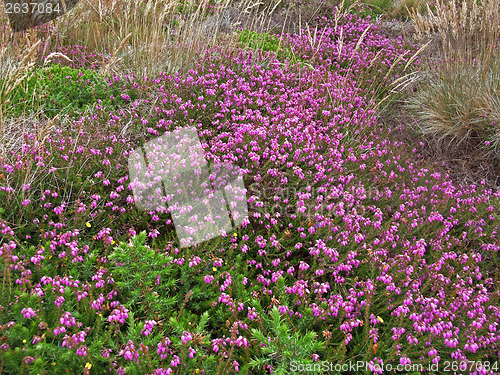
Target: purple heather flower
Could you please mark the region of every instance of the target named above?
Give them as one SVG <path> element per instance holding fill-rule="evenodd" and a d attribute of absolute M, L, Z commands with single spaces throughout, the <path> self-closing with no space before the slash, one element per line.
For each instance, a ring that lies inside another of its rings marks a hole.
<path fill-rule="evenodd" d="M 83 357 L 87 356 L 87 350 L 88 350 L 86 346 L 85 345 L 81 345 L 81 346 L 77 348 L 76 353 L 78 355 Z"/>
<path fill-rule="evenodd" d="M 109 322 L 120 322 L 118 323 L 124 324 L 129 315 L 128 314 L 129 310 L 124 307 L 126 306 L 120 305 L 118 308 L 114 309 L 110 315 L 107 320 Z"/>
<path fill-rule="evenodd" d="M 25 357 L 24 358 L 25 365 L 26 363 L 27 365 L 31 363 L 36 359 L 30 356 L 27 356 Z"/>
<path fill-rule="evenodd" d="M 55 300 L 55 302 L 54 302 L 57 307 L 61 307 L 62 304 L 65 300 L 66 299 L 62 296 L 58 296 Z"/>
<path fill-rule="evenodd" d="M 110 354 L 112 351 L 111 349 L 103 348 L 102 351 L 102 357 L 104 358 L 108 358 L 108 359 L 110 358 Z"/>
<path fill-rule="evenodd" d="M 21 312 L 24 317 L 24 318 L 29 319 L 37 314 L 35 312 L 32 308 L 25 308 L 21 310 Z"/>
<path fill-rule="evenodd" d="M 123 355 L 124 358 L 131 361 L 138 363 L 139 354 L 135 349 L 134 343 L 133 343 L 130 339 L 124 349 L 120 351 L 121 352 L 117 355 Z"/>
<path fill-rule="evenodd" d="M 176 355 L 174 355 L 172 360 L 171 361 L 171 366 L 173 367 L 177 367 L 180 363 L 180 358 Z"/>
<path fill-rule="evenodd" d="M 152 331 L 155 325 L 157 325 L 156 321 L 152 320 L 147 320 L 144 325 L 144 327 L 141 332 L 142 335 L 148 336 Z"/>
<path fill-rule="evenodd" d="M 214 279 L 215 278 L 211 275 L 206 275 L 204 278 L 204 280 L 206 284 L 210 284 Z"/>
<path fill-rule="evenodd" d="M 157 354 L 161 356 L 160 357 L 161 359 L 165 359 L 167 357 L 167 353 L 171 353 L 171 351 L 169 348 L 169 346 L 171 342 L 169 338 L 167 337 L 165 338 L 163 338 L 157 345 Z"/>
<path fill-rule="evenodd" d="M 400 356 L 400 361 L 399 361 L 402 366 L 405 366 L 410 364 L 413 362 L 406 356 L 402 356 L 401 358 Z"/>
<path fill-rule="evenodd" d="M 72 318 L 72 314 L 68 312 L 66 312 L 61 316 L 60 321 L 60 323 L 67 326 L 68 327 L 72 327 L 70 326 L 76 325 L 76 320 L 73 316 Z"/>
<path fill-rule="evenodd" d="M 181 336 L 181 341 L 185 344 L 189 343 L 187 342 L 193 339 L 192 334 L 186 331 L 185 330 Z"/>

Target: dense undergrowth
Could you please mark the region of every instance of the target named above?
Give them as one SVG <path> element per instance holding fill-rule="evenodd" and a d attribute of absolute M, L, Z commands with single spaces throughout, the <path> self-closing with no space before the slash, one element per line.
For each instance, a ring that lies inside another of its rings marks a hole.
<path fill-rule="evenodd" d="M 1 292 L 0 297 L 0 374 L 231 374 L 290 374 L 294 365 L 364 361 L 369 364 L 355 373 L 395 373 L 398 364 L 405 373 L 430 373 L 428 365 L 455 361 L 463 366 L 456 373 L 494 374 L 498 372 L 500 303 L 498 266 L 500 194 L 482 185 L 458 186 L 433 163 L 416 160 L 416 150 L 391 137 L 391 131 L 379 123 L 375 107 L 407 70 L 418 68 L 414 45 L 385 36 L 377 24 L 352 13 L 337 17 L 332 13 L 315 33 L 271 37 L 248 32 L 239 35 L 244 46 L 260 49 L 223 50 L 215 47 L 199 57 L 192 68 L 142 79 L 116 77 L 112 86 L 97 85 L 105 81 L 91 70 L 81 71 L 100 88 L 91 93 L 82 85 L 87 111 L 45 136 L 24 133 L 22 148 L 7 148 L 0 163 Z M 171 130 L 195 126 L 209 163 L 229 162 L 243 169 L 250 216 L 234 231 L 192 247 L 180 247 L 170 213 L 157 211 L 143 212 L 135 206 L 128 173 L 128 156 L 137 147 Z M 70 94 L 80 86 L 76 80 L 74 85 L 59 85 L 60 108 L 66 108 Z M 60 72 L 71 68 L 54 65 L 48 69 Z M 20 100 L 22 92 L 17 90 L 11 100 Z M 321 367 L 309 373 L 326 373 Z M 394 371 L 381 370 L 389 363 Z"/>

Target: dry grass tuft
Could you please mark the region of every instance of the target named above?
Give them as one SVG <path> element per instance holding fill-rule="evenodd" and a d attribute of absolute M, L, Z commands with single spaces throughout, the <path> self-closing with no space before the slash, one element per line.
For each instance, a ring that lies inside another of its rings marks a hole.
<path fill-rule="evenodd" d="M 500 6 L 497 0 L 451 0 L 447 1 L 436 0 L 434 9 L 428 6 L 426 14 L 416 11 L 410 12 L 417 36 L 422 39 L 432 41 L 437 45 L 438 58 L 428 55 L 421 65 L 429 67 L 421 72 L 421 78 L 416 93 L 409 98 L 405 106 L 414 117 L 415 128 L 427 141 L 436 145 L 435 149 L 446 148 L 453 157 L 453 164 L 458 166 L 457 160 L 461 158 L 463 171 L 471 169 L 471 154 L 476 159 L 490 160 L 495 166 L 500 158 L 500 58 L 498 51 L 500 32 Z M 489 173 L 483 173 L 491 175 L 492 169 L 487 168 Z"/>
<path fill-rule="evenodd" d="M 24 52 L 17 61 L 11 57 L 6 53 L 6 49 L 2 49 L 0 52 L 0 59 L 3 72 L 0 81 L 0 140 L 2 140 L 5 132 L 5 120 L 3 114 L 9 102 L 9 94 L 23 83 L 32 73 L 36 63 L 37 51 L 41 41 L 38 41 L 32 44 L 28 44 L 28 48 Z"/>
<path fill-rule="evenodd" d="M 122 74 L 133 73 L 141 77 L 145 76 L 153 77 L 162 72 L 173 72 L 190 66 L 192 60 L 207 50 L 216 46 L 220 48 L 232 48 L 236 45 L 237 37 L 233 35 L 234 27 L 240 27 L 264 31 L 277 26 L 276 22 L 272 22 L 274 15 L 283 5 L 283 0 L 274 0 L 264 3 L 258 0 L 241 1 L 236 8 L 229 0 L 222 1 L 215 6 L 211 6 L 208 1 L 154 0 L 81 0 L 79 5 L 71 12 L 57 21 L 54 34 L 66 36 L 59 42 L 68 45 L 83 44 L 91 51 L 102 54 L 109 58 L 102 71 Z M 286 16 L 280 26 L 287 23 Z"/>
<path fill-rule="evenodd" d="M 480 63 L 486 66 L 490 63 L 497 52 L 496 48 L 500 34 L 500 8 L 497 0 L 436 0 L 434 10 L 427 4 L 427 15 L 413 9 L 410 13 L 418 36 L 427 37 L 435 34 L 440 41 L 446 64 L 450 67 L 455 63 L 459 63 L 464 60 L 470 63 Z"/>
<path fill-rule="evenodd" d="M 84 44 L 92 50 L 100 53 L 107 54 L 110 60 L 104 68 L 105 72 L 112 71 L 116 73 L 133 73 L 139 76 L 153 77 L 161 71 L 170 71 L 178 68 L 194 57 L 200 47 L 211 47 L 207 37 L 202 41 L 204 36 L 202 32 L 202 20 L 206 16 L 207 8 L 201 4 L 195 10 L 183 13 L 179 11 L 181 4 L 179 0 L 111 0 L 107 1 L 95 0 L 84 0 L 78 10 L 65 23 L 61 23 L 61 34 L 69 36 L 67 44 Z"/>
<path fill-rule="evenodd" d="M 500 65 L 498 60 L 493 64 L 480 68 L 464 62 L 455 65 L 454 69 L 445 71 L 424 83 L 408 105 L 409 109 L 417 116 L 419 129 L 424 136 L 434 138 L 439 141 L 450 138 L 457 148 L 472 138 L 480 138 L 496 149 L 500 151 Z"/>

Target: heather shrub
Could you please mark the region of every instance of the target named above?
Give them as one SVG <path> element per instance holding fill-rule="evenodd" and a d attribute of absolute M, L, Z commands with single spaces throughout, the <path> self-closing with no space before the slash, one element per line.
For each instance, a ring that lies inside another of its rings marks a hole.
<path fill-rule="evenodd" d="M 474 187 L 458 192 L 445 177 L 434 171 L 417 166 L 404 158 L 402 144 L 389 142 L 386 134 L 376 127 L 369 111 L 362 111 L 362 99 L 353 95 L 356 91 L 354 83 L 327 71 L 302 69 L 300 78 L 295 74 L 299 66 L 277 70 L 270 64 L 259 65 L 258 55 L 241 54 L 210 58 L 207 65 L 188 71 L 185 75 L 163 76 L 158 79 L 160 101 L 156 100 L 155 116 L 149 118 L 156 126 L 144 121 L 142 129 L 156 136 L 174 124 L 197 124 L 209 159 L 233 161 L 247 170 L 245 181 L 249 189 L 251 213 L 248 224 L 244 226 L 241 246 L 248 261 L 258 269 L 256 276 L 263 288 L 258 297 L 266 305 L 277 304 L 292 317 L 313 316 L 308 326 L 331 340 L 319 357 L 346 361 L 360 356 L 374 363 L 395 361 L 400 358 L 417 363 L 435 362 L 447 358 L 465 359 L 457 347 L 467 348 L 467 358 L 482 359 L 495 333 L 493 323 L 498 316 L 496 293 L 485 297 L 483 288 L 495 287 L 488 261 L 497 262 L 496 217 L 494 213 L 498 208 L 498 196 L 483 188 Z M 483 329 L 461 332 L 460 323 L 471 318 L 464 307 L 470 295 L 476 301 L 489 300 L 481 311 L 488 313 Z M 444 318 L 450 328 L 437 334 L 432 325 L 421 328 L 417 323 L 425 316 L 438 293 L 441 302 L 430 315 L 434 325 Z M 464 300 L 455 293 L 461 282 L 451 283 L 451 279 L 487 280 L 473 285 Z M 326 78 L 337 89 L 323 94 L 324 86 L 315 82 Z M 285 294 L 276 285 L 281 274 L 287 287 Z M 287 97 L 279 93 L 279 87 L 287 87 Z M 443 288 L 438 280 L 450 280 Z M 335 138 L 322 138 L 328 134 L 338 134 Z M 281 124 L 293 124 L 295 131 Z M 483 270 L 478 274 L 470 274 L 471 270 Z M 250 150 L 244 146 L 248 141 L 252 146 Z M 237 299 L 232 294 L 228 304 Z M 290 293 L 290 298 L 277 298 Z M 275 144 L 266 142 L 269 136 Z M 229 301 L 225 292 L 222 300 Z M 302 149 L 310 151 L 302 156 Z"/>
<path fill-rule="evenodd" d="M 286 58 L 294 58 L 290 51 L 283 50 L 281 41 L 279 37 L 265 33 L 260 33 L 252 31 L 247 29 L 239 32 L 239 40 L 242 45 L 251 48 L 256 49 L 260 49 L 264 52 L 276 52 L 278 60 L 283 60 Z"/>
<path fill-rule="evenodd" d="M 123 154 L 127 149 L 127 141 L 105 133 L 102 127 L 91 118 L 86 120 L 82 119 L 74 122 L 72 128 L 64 133 L 60 131 L 41 139 L 33 135 L 25 135 L 23 148 L 17 153 L 12 151 L 1 158 L 4 171 L 0 193 L 4 210 L 1 218 L 17 226 L 18 234 L 28 241 L 41 228 L 49 230 L 52 222 L 62 222 L 71 229 L 82 228 L 95 223 L 97 227 L 107 227 L 114 219 L 126 221 L 125 210 L 116 199 L 116 204 L 108 204 L 115 201 L 117 192 L 123 190 L 126 179 L 126 158 Z M 109 143 L 103 151 L 99 150 L 104 142 Z M 110 202 L 104 202 L 103 197 L 108 198 Z M 39 239 L 33 238 L 34 245 Z M 110 159 L 117 163 L 112 165 Z"/>
<path fill-rule="evenodd" d="M 380 25 L 372 22 L 370 16 L 364 17 L 357 13 L 344 12 L 341 8 L 337 8 L 331 18 L 323 17 L 320 21 L 320 28 L 313 31 L 308 29 L 297 35 L 284 36 L 283 48 L 291 50 L 293 56 L 300 61 L 307 61 L 309 65 L 326 67 L 355 81 L 358 88 L 362 89 L 365 96 L 376 103 L 381 103 L 406 86 L 411 79 L 407 79 L 405 75 L 418 63 L 418 55 L 420 51 L 415 46 L 399 37 L 395 39 L 387 37 L 382 31 Z"/>
<path fill-rule="evenodd" d="M 165 294 L 157 295 L 166 286 L 175 284 L 175 279 L 168 275 L 174 270 L 170 263 L 172 259 L 145 247 L 144 242 L 146 236 L 144 232 L 132 238 L 129 244 L 122 243 L 110 255 L 110 268 L 106 267 L 104 259 L 98 255 L 99 249 L 82 245 L 86 259 L 74 257 L 71 262 L 62 257 L 58 247 L 52 246 L 56 241 L 49 241 L 46 247 L 31 248 L 19 258 L 13 256 L 14 242 L 2 247 L 2 272 L 7 272 L 9 278 L 19 278 L 18 286 L 13 289 L 3 289 L 2 300 L 8 303 L 15 295 L 18 302 L 10 314 L 2 317 L 3 352 L 2 357 L 2 373 L 18 373 L 40 371 L 64 373 L 67 369 L 73 373 L 93 371 L 103 373 L 113 369 L 130 373 L 145 373 L 172 361 L 186 363 L 188 371 L 201 367 L 201 355 L 192 361 L 195 348 L 202 352 L 207 344 L 205 330 L 209 317 L 207 313 L 197 316 L 190 314 L 183 316 L 171 313 L 179 311 L 162 308 L 172 305 L 172 298 Z M 143 298 L 144 314 L 134 312 L 134 298 L 130 299 L 127 292 L 137 285 L 138 280 L 121 271 L 124 262 L 116 262 L 125 248 L 132 249 L 133 260 L 152 267 L 144 274 L 150 274 L 158 282 L 141 284 L 140 289 L 131 293 L 140 293 Z M 108 250 L 115 241 L 105 233 L 98 236 L 103 241 L 101 246 Z M 61 234 L 63 238 L 74 238 L 73 248 L 78 247 L 78 232 Z M 203 363 L 206 369 L 215 363 L 214 356 L 205 356 Z M 33 264 L 37 266 L 34 273 L 27 272 Z M 126 306 L 118 302 L 126 299 L 130 304 Z M 67 273 L 65 277 L 58 276 L 64 269 Z M 161 312 L 163 316 L 157 316 L 154 312 Z M 154 353 L 147 348 L 157 348 Z M 155 300 L 152 306 L 147 302 Z"/>
<path fill-rule="evenodd" d="M 8 100 L 10 105 L 9 113 L 17 116 L 31 111 L 35 108 L 42 110 L 48 117 L 52 117 L 61 112 L 76 113 L 81 113 L 88 107 L 98 102 L 103 105 L 112 107 L 122 104 L 127 100 L 135 99 L 129 95 L 135 96 L 133 90 L 128 90 L 113 84 L 112 80 L 103 78 L 97 73 L 91 70 L 81 69 L 75 69 L 57 64 L 34 72 L 28 79 L 9 94 Z"/>
<path fill-rule="evenodd" d="M 304 336 L 299 330 L 290 335 L 291 328 L 285 321 L 277 307 L 273 306 L 270 312 L 270 318 L 265 320 L 266 325 L 265 329 L 271 336 L 269 337 L 259 329 L 252 329 L 252 336 L 262 347 L 260 351 L 261 355 L 248 363 L 249 367 L 253 368 L 257 367 L 266 368 L 270 366 L 275 369 L 273 373 L 282 375 L 289 373 L 291 362 L 294 361 L 304 364 L 314 364 L 313 359 L 316 351 L 323 348 L 324 343 L 316 340 L 317 333 L 313 332 L 307 332 Z"/>
<path fill-rule="evenodd" d="M 143 231 L 142 234 L 134 238 L 133 242 L 128 244 L 122 243 L 117 247 L 113 251 L 109 256 L 110 261 L 115 264 L 110 271 L 117 279 L 116 285 L 120 289 L 125 305 L 128 309 L 138 306 L 140 307 L 134 311 L 137 318 L 147 316 L 154 312 L 155 316 L 163 318 L 163 314 L 169 311 L 176 304 L 176 296 L 172 292 L 175 285 L 175 280 L 171 276 L 174 267 L 168 267 L 172 259 L 166 258 L 163 254 L 145 246 L 144 247 L 145 235 Z M 154 285 L 160 285 L 157 289 L 162 291 L 161 295 L 149 293 Z M 155 273 L 149 272 L 155 269 Z"/>

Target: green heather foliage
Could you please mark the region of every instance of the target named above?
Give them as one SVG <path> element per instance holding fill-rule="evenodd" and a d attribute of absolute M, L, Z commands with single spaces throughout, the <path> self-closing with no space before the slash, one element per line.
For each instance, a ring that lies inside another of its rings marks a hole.
<path fill-rule="evenodd" d="M 108 258 L 116 264 L 110 270 L 111 274 L 116 277 L 115 283 L 120 290 L 126 306 L 128 309 L 137 308 L 136 317 L 140 318 L 147 317 L 149 312 L 154 311 L 158 317 L 170 311 L 176 303 L 176 295 L 172 292 L 176 282 L 171 276 L 173 267 L 169 267 L 173 259 L 166 257 L 161 253 L 147 247 L 144 243 L 146 236 L 145 232 L 141 232 L 139 236 L 134 237 L 129 244 L 122 243 L 112 251 Z M 153 289 L 160 291 L 161 295 L 156 292 L 152 293 L 153 286 L 158 286 Z"/>
<path fill-rule="evenodd" d="M 283 50 L 282 42 L 281 42 L 279 37 L 265 33 L 261 33 L 255 32 L 247 29 L 239 32 L 239 41 L 245 46 L 255 49 L 260 49 L 265 52 L 271 51 L 276 53 L 279 59 L 281 59 L 286 56 L 286 57 L 290 57 L 290 51 Z"/>
<path fill-rule="evenodd" d="M 292 361 L 303 364 L 314 364 L 313 357 L 319 350 L 324 349 L 324 342 L 316 340 L 317 336 L 316 332 L 308 332 L 304 333 L 291 327 L 286 321 L 276 306 L 273 306 L 270 312 L 270 318 L 264 320 L 264 331 L 260 329 L 252 329 L 252 336 L 260 346 L 260 355 L 249 362 L 249 366 L 253 368 L 257 367 L 264 368 L 264 366 L 271 365 L 275 370 L 274 374 L 285 375 L 289 373 Z M 284 292 L 284 281 L 280 282 Z M 271 336 L 267 336 L 265 332 L 269 332 Z"/>
<path fill-rule="evenodd" d="M 9 101 L 8 113 L 12 116 L 17 116 L 34 111 L 43 110 L 48 117 L 53 117 L 61 112 L 68 113 L 82 113 L 90 106 L 97 104 L 113 108 L 124 104 L 129 100 L 136 99 L 132 90 L 120 86 L 110 78 L 104 78 L 93 70 L 65 67 L 58 64 L 36 70 L 4 99 Z M 121 96 L 128 95 L 128 100 Z"/>
<path fill-rule="evenodd" d="M 276 58 L 280 61 L 286 61 L 290 64 L 298 63 L 300 65 L 306 67 L 310 67 L 308 59 L 295 55 L 294 51 L 289 46 L 285 46 L 286 42 L 279 36 L 266 33 L 260 33 L 246 29 L 238 32 L 240 44 L 244 47 L 262 51 L 264 53 L 270 52 L 276 54 Z"/>

